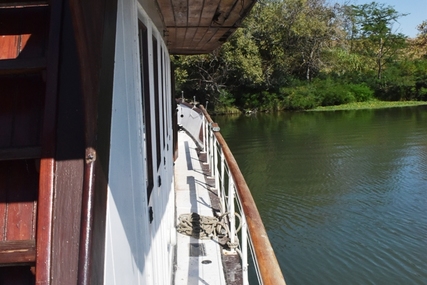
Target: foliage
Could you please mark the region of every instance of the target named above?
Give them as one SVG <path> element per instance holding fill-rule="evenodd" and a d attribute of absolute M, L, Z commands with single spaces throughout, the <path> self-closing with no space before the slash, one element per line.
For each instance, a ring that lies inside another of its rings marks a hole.
<path fill-rule="evenodd" d="M 415 51 L 419 58 L 426 59 L 427 61 L 427 20 L 426 20 L 421 23 L 421 24 L 417 26 L 418 31 L 419 31 L 418 35 L 411 45 L 411 50 Z"/>
<path fill-rule="evenodd" d="M 386 63 L 391 61 L 397 56 L 398 52 L 404 48 L 406 38 L 403 34 L 397 33 L 393 31 L 393 25 L 397 22 L 399 18 L 407 14 L 399 14 L 393 7 L 373 2 L 373 3 L 356 6 L 352 6 L 352 12 L 355 17 L 355 23 L 356 31 L 354 39 L 359 45 L 359 49 L 357 52 L 371 60 L 377 71 L 377 78 L 380 80 Z"/>
<path fill-rule="evenodd" d="M 182 90 L 186 96 L 196 96 L 199 101 L 207 100 L 216 108 L 229 108 L 234 105 L 243 110 L 247 109 L 260 111 L 289 109 L 298 110 L 321 106 L 370 101 L 376 98 L 383 100 L 427 100 L 427 20 L 418 26 L 419 34 L 415 39 L 408 39 L 393 28 L 399 19 L 407 15 L 397 12 L 393 7 L 374 2 L 362 5 L 331 5 L 325 0 L 266 0 L 255 5 L 250 15 L 222 47 L 210 54 L 191 56 L 174 56 L 176 89 L 180 95 Z"/>
<path fill-rule="evenodd" d="M 396 107 L 405 107 L 412 106 L 427 105 L 427 102 L 415 101 L 394 101 L 392 102 L 388 101 L 370 100 L 365 102 L 356 102 L 334 106 L 320 106 L 313 109 L 312 111 L 327 111 L 348 110 L 371 109 L 387 108 Z"/>

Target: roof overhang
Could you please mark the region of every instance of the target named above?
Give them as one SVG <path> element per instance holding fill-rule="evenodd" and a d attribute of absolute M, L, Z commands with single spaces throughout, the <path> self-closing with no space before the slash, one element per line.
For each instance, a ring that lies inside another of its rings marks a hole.
<path fill-rule="evenodd" d="M 208 53 L 214 50 L 228 39 L 240 25 L 242 21 L 254 5 L 257 0 L 157 0 L 158 7 L 162 16 L 165 27 L 164 35 L 170 54 L 195 54 Z"/>

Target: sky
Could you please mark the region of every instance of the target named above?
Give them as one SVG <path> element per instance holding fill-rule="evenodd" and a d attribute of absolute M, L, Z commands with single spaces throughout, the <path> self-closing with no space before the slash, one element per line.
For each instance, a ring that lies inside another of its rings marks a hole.
<path fill-rule="evenodd" d="M 356 5 L 360 5 L 375 2 L 383 4 L 386 4 L 386 6 L 392 6 L 398 12 L 404 14 L 410 14 L 400 18 L 400 28 L 398 28 L 397 24 L 393 27 L 398 29 L 398 32 L 402 33 L 407 36 L 412 38 L 416 37 L 418 32 L 416 27 L 420 24 L 425 20 L 427 20 L 427 0 L 352 0 L 351 2 Z"/>

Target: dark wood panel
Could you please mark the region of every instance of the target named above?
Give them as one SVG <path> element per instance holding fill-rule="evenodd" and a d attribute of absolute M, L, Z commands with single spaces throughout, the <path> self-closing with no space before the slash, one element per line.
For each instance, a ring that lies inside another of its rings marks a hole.
<path fill-rule="evenodd" d="M 31 267 L 29 266 L 17 266 L 15 267 L 0 267 L 0 284 L 5 285 L 31 285 L 35 284 L 35 280 L 34 276 L 31 271 Z"/>
<path fill-rule="evenodd" d="M 37 284 L 42 285 L 50 283 L 51 269 L 52 229 L 52 225 L 54 221 L 53 214 L 53 207 L 55 168 L 56 131 L 58 76 L 60 37 L 63 1 L 59 0 L 51 0 L 50 5 L 51 14 L 50 12 L 49 38 L 47 46 L 46 89 L 41 139 L 41 146 L 42 158 L 40 164 L 39 194 L 38 199 L 37 234 L 37 253 L 36 266 L 37 264 L 36 276 Z"/>
<path fill-rule="evenodd" d="M 0 17 L 1 21 L 0 26 L 0 35 L 16 35 L 38 33 L 41 31 L 45 31 L 48 23 L 49 15 L 49 6 L 32 6 L 30 7 L 12 8 L 8 8 L 0 9 Z"/>
<path fill-rule="evenodd" d="M 52 214 L 55 219 L 52 225 L 51 258 L 50 280 L 41 280 L 48 284 L 68 285 L 66 284 L 78 284 L 78 265 L 81 211 L 84 164 L 84 118 L 83 101 L 79 69 L 79 61 L 70 12 L 70 4 L 66 1 L 63 6 L 59 59 L 58 82 L 57 112 L 55 170 L 55 179 Z"/>
<path fill-rule="evenodd" d="M 0 115 L 1 113 L 0 120 L 0 148 L 11 147 L 13 125 L 14 115 L 15 96 L 14 89 L 15 89 L 9 81 L 0 79 Z"/>
<path fill-rule="evenodd" d="M 35 5 L 44 5 L 48 4 L 49 1 L 45 0 L 1 0 L 0 3 L 0 7 L 5 7 L 16 6 Z"/>
<path fill-rule="evenodd" d="M 35 261 L 36 250 L 35 247 L 35 239 L 31 240 L 22 240 L 4 241 L 0 241 L 0 266 L 5 265 L 10 266 L 14 264 L 33 264 Z"/>
<path fill-rule="evenodd" d="M 0 172 L 0 241 L 2 241 L 6 240 L 6 229 L 7 209 L 7 202 L 6 204 L 7 198 L 7 188 L 8 182 L 6 179 L 2 179 L 4 175 L 3 173 L 3 176 Z M 1 166 L 0 169 L 1 171 Z"/>
<path fill-rule="evenodd" d="M 98 45 L 101 49 L 100 54 L 102 55 L 101 68 L 92 70 L 95 74 L 98 73 L 99 83 L 99 94 L 92 94 L 98 101 L 95 112 L 91 112 L 86 118 L 86 125 L 96 126 L 87 130 L 93 132 L 86 135 L 86 166 L 85 181 L 83 195 L 83 199 L 80 247 L 80 256 L 79 277 L 78 281 L 80 285 L 100 284 L 104 284 L 104 265 L 106 218 L 106 213 L 108 189 L 108 182 L 111 129 L 111 119 L 112 107 L 115 58 L 117 0 L 106 0 L 96 5 L 103 7 L 104 14 L 99 14 L 99 21 L 103 30 L 102 42 Z M 91 160 L 88 154 L 95 155 Z M 85 94 L 84 96 L 85 100 L 89 97 Z M 84 104 L 86 105 L 92 101 L 90 100 Z"/>
<path fill-rule="evenodd" d="M 13 127 L 14 125 L 12 136 L 12 146 L 31 146 L 40 144 L 40 137 L 41 121 L 43 101 L 45 91 L 45 87 L 44 83 L 40 77 L 35 76 L 31 78 L 22 78 L 21 81 L 17 83 L 15 96 L 15 113 Z"/>
<path fill-rule="evenodd" d="M 0 112 L 2 115 L 0 118 L 0 148 L 14 147 L 35 146 L 40 144 L 40 136 L 41 120 L 45 88 L 43 80 L 40 76 L 29 76 L 24 77 L 0 77 Z"/>
<path fill-rule="evenodd" d="M 3 221 L 2 226 L 2 231 L 3 235 L 2 240 L 27 240 L 35 238 L 36 203 L 38 186 L 38 176 L 36 162 L 33 160 L 22 160 L 18 161 L 4 161 L 0 162 L 0 187 L 0 199 L 2 217 Z"/>
<path fill-rule="evenodd" d="M 27 159 L 31 159 L 40 158 L 41 156 L 41 148 L 38 146 L 34 147 L 30 147 L 12 148 L 0 149 L 0 161 L 5 160 Z"/>
<path fill-rule="evenodd" d="M 10 75 L 15 74 L 32 73 L 39 72 L 46 67 L 46 62 L 45 58 L 22 58 L 18 59 L 0 60 L 0 75 Z"/>

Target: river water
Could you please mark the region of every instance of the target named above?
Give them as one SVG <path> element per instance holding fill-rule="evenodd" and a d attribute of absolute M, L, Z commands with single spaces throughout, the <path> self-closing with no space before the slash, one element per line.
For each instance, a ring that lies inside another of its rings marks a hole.
<path fill-rule="evenodd" d="M 330 284 L 384 284 L 388 285 L 427 284 L 427 106 L 370 110 L 316 112 L 289 112 L 240 116 L 219 116 L 215 118 L 247 181 L 258 207 L 288 285 Z"/>

